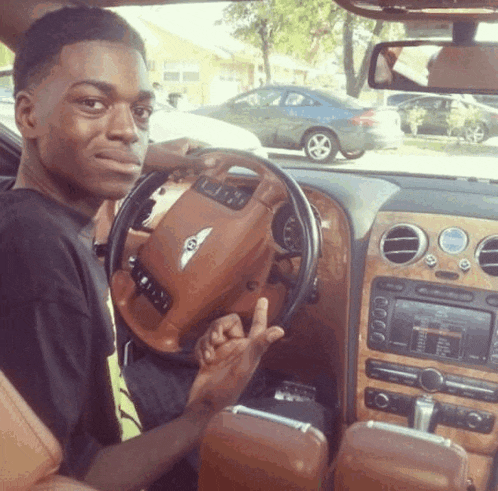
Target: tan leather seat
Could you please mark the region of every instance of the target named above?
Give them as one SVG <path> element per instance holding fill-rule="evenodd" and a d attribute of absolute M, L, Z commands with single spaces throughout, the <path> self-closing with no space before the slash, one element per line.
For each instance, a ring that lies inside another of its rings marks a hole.
<path fill-rule="evenodd" d="M 269 491 L 319 490 L 324 478 L 328 463 L 328 445 L 325 436 L 310 424 L 239 406 L 226 409 L 214 417 L 208 426 L 201 447 L 201 465 L 198 491 L 251 491 L 256 490 Z"/>
<path fill-rule="evenodd" d="M 56 475 L 62 459 L 62 453 L 60 445 L 50 431 L 40 420 L 0 370 L 0 450 L 1 454 L 0 473 L 0 490 L 5 491 L 92 491 L 93 489 L 81 483 L 68 478 Z"/>
<path fill-rule="evenodd" d="M 392 490 L 415 491 L 467 491 L 468 457 L 466 451 L 458 445 L 443 437 L 391 424 L 370 421 L 355 423 L 345 432 L 338 455 L 334 483 L 334 491 L 383 491 Z"/>

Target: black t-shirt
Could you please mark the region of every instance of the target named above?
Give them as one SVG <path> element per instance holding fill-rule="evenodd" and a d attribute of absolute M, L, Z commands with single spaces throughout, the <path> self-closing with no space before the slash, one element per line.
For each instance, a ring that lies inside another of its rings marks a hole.
<path fill-rule="evenodd" d="M 103 267 L 92 251 L 92 221 L 34 191 L 20 189 L 0 193 L 0 367 L 25 399 L 54 434 L 63 447 L 64 459 L 60 470 L 62 474 L 79 477 L 84 475 L 95 454 L 101 447 L 119 442 L 122 436 L 111 386 L 107 359 L 115 350 L 113 320 L 108 305 L 108 286 Z"/>

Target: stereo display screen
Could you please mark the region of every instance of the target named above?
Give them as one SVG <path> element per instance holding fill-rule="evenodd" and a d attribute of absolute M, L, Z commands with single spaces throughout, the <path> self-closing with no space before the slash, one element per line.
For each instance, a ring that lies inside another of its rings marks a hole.
<path fill-rule="evenodd" d="M 395 304 L 390 341 L 391 347 L 421 355 L 427 355 L 443 359 L 465 359 L 469 361 L 480 362 L 485 361 L 489 343 L 492 317 L 490 313 L 477 310 L 398 299 Z"/>

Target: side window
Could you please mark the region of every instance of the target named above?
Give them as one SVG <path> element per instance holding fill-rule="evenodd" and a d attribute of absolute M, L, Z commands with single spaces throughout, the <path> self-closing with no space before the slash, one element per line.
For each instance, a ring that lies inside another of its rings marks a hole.
<path fill-rule="evenodd" d="M 450 105 L 451 109 L 455 109 L 466 108 L 467 106 L 460 101 L 456 100 L 452 100 L 450 103 Z"/>
<path fill-rule="evenodd" d="M 436 101 L 435 99 L 429 98 L 425 98 L 423 99 L 419 99 L 418 103 L 417 105 L 426 109 L 433 109 L 437 106 Z"/>
<path fill-rule="evenodd" d="M 314 100 L 309 97 L 299 93 L 294 92 L 290 92 L 287 96 L 284 103 L 285 106 L 317 106 L 320 104 Z"/>
<path fill-rule="evenodd" d="M 264 89 L 244 95 L 234 100 L 233 104 L 240 108 L 243 107 L 259 107 L 278 106 L 280 102 L 281 96 L 281 91 L 273 89 Z"/>
<path fill-rule="evenodd" d="M 240 108 L 245 107 L 252 107 L 257 105 L 257 97 L 256 93 L 250 93 L 237 98 L 233 101 L 233 105 L 234 105 Z"/>
<path fill-rule="evenodd" d="M 273 89 L 263 89 L 265 90 L 260 90 L 256 92 L 258 99 L 257 106 L 263 107 L 274 106 L 278 106 L 280 102 L 282 94 L 280 91 Z"/>

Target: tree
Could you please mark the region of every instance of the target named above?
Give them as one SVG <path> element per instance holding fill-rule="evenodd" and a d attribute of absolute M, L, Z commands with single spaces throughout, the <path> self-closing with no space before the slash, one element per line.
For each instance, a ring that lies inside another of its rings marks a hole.
<path fill-rule="evenodd" d="M 382 21 L 361 18 L 348 12 L 329 0 L 262 0 L 246 2 L 234 3 L 224 10 L 223 22 L 233 26 L 233 36 L 261 49 L 263 57 L 267 83 L 271 82 L 271 71 L 268 57 L 272 51 L 278 51 L 302 60 L 313 66 L 318 66 L 326 58 L 333 56 L 342 59 L 346 81 L 346 92 L 353 97 L 358 97 L 365 83 L 368 73 L 370 58 L 374 45 L 384 32 L 384 37 L 392 35 L 393 31 L 400 35 L 402 29 L 398 26 L 383 29 L 384 25 Z"/>
<path fill-rule="evenodd" d="M 369 19 L 363 19 L 361 24 L 355 16 L 351 13 L 347 11 L 343 26 L 343 64 L 346 77 L 346 90 L 347 94 L 354 97 L 358 97 L 365 83 L 368 73 L 371 56 L 375 42 L 379 37 L 383 27 L 383 21 L 379 20 L 373 21 Z M 370 23 L 375 22 L 369 40 L 363 39 L 363 43 L 357 43 L 360 47 L 355 49 L 355 34 L 359 35 L 358 28 L 363 29 L 365 23 L 372 24 Z M 359 49 L 363 51 L 358 70 L 355 66 L 355 52 L 358 54 Z"/>
<path fill-rule="evenodd" d="M 224 10 L 223 21 L 227 24 L 231 25 L 234 29 L 232 33 L 235 37 L 261 49 L 266 80 L 267 84 L 271 83 L 272 75 L 271 76 L 270 56 L 280 32 L 283 29 L 284 23 L 282 18 L 275 6 L 276 0 L 261 0 L 263 1 L 241 2 L 233 3 Z"/>

